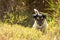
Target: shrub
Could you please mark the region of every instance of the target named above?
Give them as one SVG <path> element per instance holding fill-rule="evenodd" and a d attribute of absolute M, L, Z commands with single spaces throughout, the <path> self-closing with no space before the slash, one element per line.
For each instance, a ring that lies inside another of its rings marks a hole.
<path fill-rule="evenodd" d="M 60 0 L 58 0 L 55 2 L 52 0 L 46 0 L 48 4 L 48 7 L 45 9 L 53 12 L 50 12 L 51 16 L 50 19 L 48 16 L 48 20 L 52 21 L 50 23 L 51 27 L 53 25 L 54 26 L 55 25 L 56 27 L 56 21 L 59 21 L 60 20 L 59 17 L 60 19 Z M 58 18 L 59 20 L 57 20 Z M 52 25 L 51 26 L 51 24 L 52 24 Z M 58 25 L 58 24 L 57 23 L 57 25 Z"/>

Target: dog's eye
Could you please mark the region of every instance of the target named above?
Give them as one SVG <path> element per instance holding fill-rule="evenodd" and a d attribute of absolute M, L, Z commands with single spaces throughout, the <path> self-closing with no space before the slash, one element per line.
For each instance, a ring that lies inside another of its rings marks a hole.
<path fill-rule="evenodd" d="M 33 16 L 33 18 L 36 18 L 36 16 Z"/>
<path fill-rule="evenodd" d="M 39 17 L 36 18 L 39 19 Z"/>

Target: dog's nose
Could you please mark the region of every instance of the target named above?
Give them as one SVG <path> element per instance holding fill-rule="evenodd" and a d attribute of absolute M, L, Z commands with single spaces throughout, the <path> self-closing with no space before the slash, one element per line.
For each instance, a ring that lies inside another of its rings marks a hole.
<path fill-rule="evenodd" d="M 42 26 L 42 22 L 38 22 L 38 25 L 41 26 Z"/>
<path fill-rule="evenodd" d="M 42 24 L 38 25 L 41 26 L 41 25 Z"/>

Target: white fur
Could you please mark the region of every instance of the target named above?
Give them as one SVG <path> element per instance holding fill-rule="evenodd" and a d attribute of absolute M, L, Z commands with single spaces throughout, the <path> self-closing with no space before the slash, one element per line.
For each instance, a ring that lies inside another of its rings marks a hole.
<path fill-rule="evenodd" d="M 48 28 L 48 24 L 45 18 L 44 20 L 44 24 L 43 22 L 42 26 L 39 26 L 36 21 L 35 19 L 35 21 L 33 25 L 33 26 L 35 29 L 40 28 L 42 28 L 42 30 L 46 28 L 47 26 Z M 41 15 L 41 16 L 43 15 L 38 13 L 40 12 L 36 9 L 34 9 L 35 14 Z"/>
<path fill-rule="evenodd" d="M 39 14 L 39 11 L 36 9 L 34 9 L 34 12 L 37 14 Z"/>
<path fill-rule="evenodd" d="M 45 18 L 43 25 L 42 23 L 42 26 L 39 26 L 36 21 L 34 22 L 33 26 L 35 29 L 43 27 L 41 28 L 45 28 L 48 27 L 48 24 Z"/>

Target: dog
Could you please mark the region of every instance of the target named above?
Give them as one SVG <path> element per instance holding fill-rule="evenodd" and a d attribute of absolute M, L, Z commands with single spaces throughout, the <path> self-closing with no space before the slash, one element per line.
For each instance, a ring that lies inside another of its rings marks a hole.
<path fill-rule="evenodd" d="M 40 12 L 36 9 L 34 9 L 35 14 L 33 14 L 34 22 L 33 27 L 36 29 L 41 29 L 39 30 L 44 31 L 45 29 L 48 25 L 46 18 L 46 15 L 39 13 Z"/>

